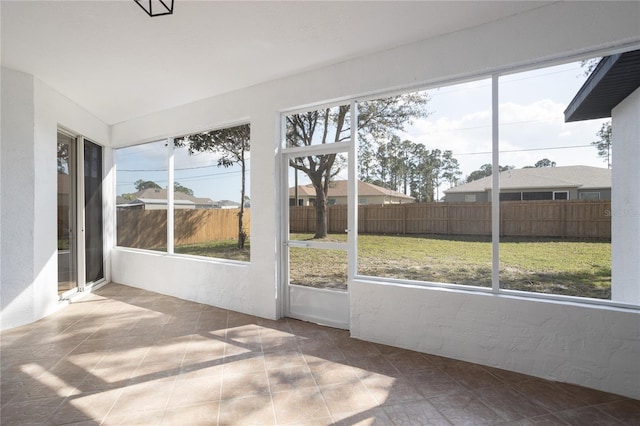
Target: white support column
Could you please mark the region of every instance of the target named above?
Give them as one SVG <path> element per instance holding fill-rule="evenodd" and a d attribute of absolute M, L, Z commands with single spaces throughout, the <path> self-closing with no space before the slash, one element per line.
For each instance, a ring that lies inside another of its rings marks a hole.
<path fill-rule="evenodd" d="M 103 229 L 104 277 L 107 282 L 111 282 L 111 249 L 117 245 L 117 218 L 116 195 L 116 170 L 115 157 L 116 153 L 115 149 L 104 146 L 102 147 L 103 157 L 103 201 L 102 205 L 103 215 Z"/>
<path fill-rule="evenodd" d="M 168 172 L 167 195 L 167 253 L 172 254 L 174 253 L 174 138 L 171 137 L 167 139 L 167 158 Z"/>
<path fill-rule="evenodd" d="M 640 304 L 640 198 L 638 190 L 640 186 L 640 119 L 640 88 L 633 93 L 612 110 L 612 144 L 613 148 L 612 175 L 612 201 L 610 214 L 612 222 L 612 297 L 612 301 L 634 304 Z"/>
<path fill-rule="evenodd" d="M 357 165 L 358 145 L 357 133 L 358 111 L 357 102 L 352 101 L 350 106 L 351 122 L 350 147 L 348 153 L 348 252 L 348 282 L 352 282 L 353 278 L 357 273 L 357 248 L 358 226 L 357 216 L 358 212 L 358 193 L 357 189 L 358 185 Z"/>

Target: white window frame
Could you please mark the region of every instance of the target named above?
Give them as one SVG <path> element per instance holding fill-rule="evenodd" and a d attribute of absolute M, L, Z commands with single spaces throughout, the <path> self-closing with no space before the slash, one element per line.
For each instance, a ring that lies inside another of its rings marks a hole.
<path fill-rule="evenodd" d="M 516 290 L 502 289 L 499 285 L 499 255 L 500 231 L 499 227 L 500 209 L 499 192 L 500 186 L 499 173 L 493 173 L 492 178 L 491 194 L 492 228 L 492 288 L 466 285 L 420 281 L 358 275 L 357 270 L 353 280 L 361 282 L 370 282 L 403 285 L 416 285 L 428 287 L 445 288 L 471 292 L 492 293 L 496 295 L 505 295 L 535 299 L 541 299 L 592 305 L 602 305 L 640 310 L 640 305 L 629 304 L 610 300 L 545 293 L 540 293 Z M 499 80 L 501 76 L 559 65 L 599 56 L 604 56 L 639 48 L 638 46 L 625 46 L 619 48 L 587 53 L 580 56 L 565 56 L 552 60 L 523 65 L 507 69 L 499 69 L 494 71 L 488 76 L 483 74 L 477 75 L 471 75 L 466 78 L 442 81 L 427 85 L 417 86 L 391 92 L 383 92 L 356 99 L 356 101 L 362 101 L 374 99 L 401 93 L 432 89 L 454 84 L 483 79 L 491 78 L 492 84 L 492 170 L 498 170 L 499 166 Z"/>
<path fill-rule="evenodd" d="M 118 150 L 154 143 L 164 142 L 166 151 L 167 177 L 167 227 L 166 231 L 167 239 L 167 246 L 166 251 L 159 251 L 135 247 L 119 246 L 117 243 L 117 208 L 114 203 L 113 213 L 114 217 L 115 241 L 114 248 L 148 253 L 159 254 L 158 253 L 174 257 L 195 259 L 212 263 L 218 263 L 242 265 L 246 265 L 251 263 L 251 255 L 248 261 L 184 254 L 175 253 L 174 229 L 175 215 L 175 198 L 174 183 L 175 179 L 174 162 L 174 139 L 181 136 L 171 136 L 145 142 L 133 144 L 116 148 L 114 158 L 115 179 L 113 181 L 113 191 L 114 197 L 117 193 L 117 154 Z M 210 129 L 212 131 L 234 127 L 246 124 L 250 125 L 250 121 L 240 121 L 242 122 L 232 123 Z"/>

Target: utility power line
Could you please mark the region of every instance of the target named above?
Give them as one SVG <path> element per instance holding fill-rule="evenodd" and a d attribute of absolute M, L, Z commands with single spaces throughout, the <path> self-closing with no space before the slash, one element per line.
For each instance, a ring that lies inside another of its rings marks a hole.
<path fill-rule="evenodd" d="M 508 153 L 521 152 L 534 151 L 551 150 L 566 149 L 579 148 L 590 147 L 593 145 L 580 145 L 562 146 L 558 147 L 556 146 L 552 147 L 530 148 L 524 149 L 504 150 L 500 150 L 499 153 Z M 492 154 L 492 151 L 486 151 L 484 152 L 480 152 L 458 153 L 453 153 L 454 156 L 471 155 L 478 155 L 482 154 L 483 155 Z"/>

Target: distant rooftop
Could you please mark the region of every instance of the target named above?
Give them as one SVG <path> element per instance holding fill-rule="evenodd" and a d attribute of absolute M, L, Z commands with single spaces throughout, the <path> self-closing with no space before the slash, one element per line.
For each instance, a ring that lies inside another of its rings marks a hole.
<path fill-rule="evenodd" d="M 611 188 L 611 169 L 586 166 L 565 166 L 561 167 L 527 168 L 507 170 L 500 173 L 500 188 L 510 190 L 536 188 L 577 188 L 584 189 Z M 444 191 L 447 194 L 465 192 L 484 192 L 491 189 L 491 175 Z"/>
<path fill-rule="evenodd" d="M 397 191 L 395 191 L 366 182 L 358 181 L 358 196 L 392 196 L 398 198 L 404 198 L 410 200 L 414 198 Z M 335 197 L 347 196 L 348 185 L 346 180 L 336 180 L 331 182 L 329 187 L 328 196 Z M 298 186 L 298 196 L 315 196 L 315 191 L 312 184 Z M 289 188 L 289 195 L 293 196 L 295 187 Z"/>
<path fill-rule="evenodd" d="M 167 204 L 167 190 L 159 188 L 148 188 L 132 194 L 134 200 L 139 200 L 146 204 Z M 214 201 L 209 198 L 195 197 L 178 191 L 174 191 L 174 204 L 181 204 L 214 205 Z M 128 203 L 133 203 L 133 201 L 124 201 Z"/>

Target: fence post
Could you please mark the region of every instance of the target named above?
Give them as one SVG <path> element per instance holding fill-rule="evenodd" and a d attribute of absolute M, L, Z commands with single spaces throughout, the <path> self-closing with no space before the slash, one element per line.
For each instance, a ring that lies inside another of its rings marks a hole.
<path fill-rule="evenodd" d="M 451 219 L 450 214 L 450 204 L 448 203 L 446 203 L 446 210 L 445 208 L 446 216 L 445 221 L 446 231 L 446 235 L 450 235 L 450 223 Z"/>
<path fill-rule="evenodd" d="M 407 204 L 401 204 L 402 214 L 402 234 L 405 235 L 406 233 L 407 212 L 407 207 L 406 209 Z"/>
<path fill-rule="evenodd" d="M 567 220 L 566 222 L 567 210 L 569 206 L 569 205 L 568 201 L 563 201 L 562 207 L 561 218 L 561 238 L 566 238 L 567 234 Z"/>

